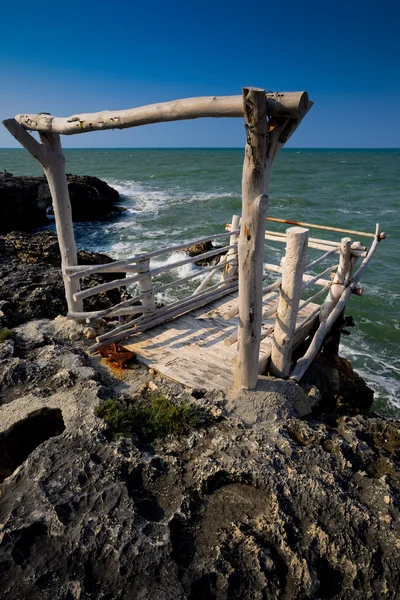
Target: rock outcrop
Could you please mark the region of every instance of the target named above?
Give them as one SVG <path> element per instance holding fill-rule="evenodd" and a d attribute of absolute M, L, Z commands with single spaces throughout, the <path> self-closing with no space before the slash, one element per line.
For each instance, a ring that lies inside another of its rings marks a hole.
<path fill-rule="evenodd" d="M 0 173 L 0 208 L 1 214 L 0 233 L 7 233 L 11 231 L 27 230 L 44 225 L 48 222 L 47 214 L 51 206 L 51 199 L 48 185 L 45 177 L 33 177 L 27 176 L 15 177 L 8 173 Z M 103 181 L 95 177 L 87 176 L 67 175 L 68 184 L 74 221 L 101 220 L 105 218 L 112 212 L 118 210 L 119 193 Z"/>
<path fill-rule="evenodd" d="M 344 406 L 324 418 L 323 397 L 309 384 L 304 389 L 294 383 L 262 377 L 255 392 L 204 392 L 187 390 L 135 364 L 116 377 L 81 350 L 65 342 L 65 319 L 21 324 L 0 347 L 3 403 L 0 422 L 0 453 L 4 479 L 0 499 L 0 598 L 53 600 L 126 599 L 161 600 L 232 599 L 249 600 L 329 598 L 333 599 L 398 598 L 400 573 L 400 472 L 400 424 L 354 409 L 348 414 Z M 136 435 L 111 442 L 105 422 L 94 416 L 93 409 L 106 398 L 119 398 L 134 404 L 147 394 L 148 389 L 159 391 L 179 401 L 183 399 L 215 415 L 213 422 L 181 438 L 171 437 L 142 445 Z M 30 441 L 16 457 L 14 443 L 19 431 Z"/>
<path fill-rule="evenodd" d="M 60 314 L 66 314 L 67 307 L 60 267 L 61 259 L 56 235 L 48 231 L 34 234 L 15 232 L 0 237 L 0 326 L 12 327 L 29 320 L 41 318 L 54 318 Z M 124 291 L 116 289 L 100 294 L 88 299 L 85 303 L 86 310 L 100 310 L 111 306 L 126 298 Z M 103 254 L 81 251 L 78 255 L 78 264 L 99 264 L 111 262 L 111 258 Z M 85 287 L 95 285 L 124 275 L 120 273 L 93 275 L 83 280 Z"/>

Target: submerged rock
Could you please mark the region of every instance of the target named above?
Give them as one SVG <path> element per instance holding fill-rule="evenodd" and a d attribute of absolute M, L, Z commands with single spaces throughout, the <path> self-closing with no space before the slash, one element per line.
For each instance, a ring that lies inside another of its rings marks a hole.
<path fill-rule="evenodd" d="M 184 250 L 188 255 L 190 257 L 200 256 L 202 254 L 218 248 L 219 247 L 213 246 L 212 241 L 208 241 L 192 245 L 184 249 Z M 220 253 L 210 257 L 206 258 L 198 258 L 200 259 L 193 264 L 199 266 L 217 265 L 220 259 L 220 258 L 226 254 L 226 251 Z"/>
<path fill-rule="evenodd" d="M 375 415 L 343 413 L 325 421 L 312 410 L 316 399 L 294 383 L 263 376 L 255 392 L 207 392 L 199 394 L 154 374 L 157 389 L 207 410 L 219 407 L 218 420 L 185 436 L 140 444 L 136 435 L 110 442 L 105 423 L 93 415 L 101 398 L 117 398 L 135 404 L 141 394 L 150 393 L 149 374 L 143 369 L 124 372 L 124 381 L 118 380 L 63 340 L 57 322 L 41 321 L 22 325 L 13 331 L 0 368 L 22 361 L 29 380 L 4 379 L 0 441 L 9 455 L 9 472 L 17 462 L 10 443 L 16 430 L 28 431 L 35 420 L 39 443 L 0 487 L 0 598 L 55 600 L 107 598 L 117 600 L 275 599 L 344 598 L 396 598 L 400 573 L 400 472 L 400 424 Z"/>
<path fill-rule="evenodd" d="M 47 213 L 52 204 L 48 185 L 45 177 L 36 177 L 24 176 L 16 177 L 6 172 L 0 174 L 0 200 L 1 214 L 0 233 L 5 233 L 15 230 L 27 230 L 44 225 L 48 222 Z M 105 182 L 95 177 L 87 176 L 67 175 L 68 186 L 72 210 L 72 216 L 74 221 L 100 220 L 105 218 L 113 211 L 120 210 L 116 204 L 119 199 L 119 193 Z"/>

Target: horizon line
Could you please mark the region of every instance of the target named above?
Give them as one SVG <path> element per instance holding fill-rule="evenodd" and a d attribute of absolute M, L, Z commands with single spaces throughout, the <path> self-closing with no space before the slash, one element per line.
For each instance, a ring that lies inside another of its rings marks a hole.
<path fill-rule="evenodd" d="M 140 146 L 136 147 L 125 146 L 117 147 L 97 147 L 63 147 L 63 150 L 244 150 L 244 146 L 175 146 L 170 147 L 165 146 L 143 147 Z M 290 147 L 282 148 L 281 151 L 304 150 L 400 150 L 400 147 L 319 147 L 311 146 L 313 147 Z M 0 150 L 26 150 L 21 146 L 16 147 L 0 147 Z"/>

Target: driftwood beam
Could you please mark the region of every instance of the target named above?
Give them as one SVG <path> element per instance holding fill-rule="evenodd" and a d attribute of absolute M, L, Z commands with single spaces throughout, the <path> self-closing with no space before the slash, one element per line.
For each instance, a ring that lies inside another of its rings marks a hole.
<path fill-rule="evenodd" d="M 111 111 L 107 110 L 95 113 L 85 113 L 63 118 L 56 117 L 46 114 L 19 114 L 15 118 L 25 129 L 71 135 L 98 130 L 121 129 L 168 121 L 187 120 L 205 117 L 243 117 L 244 112 L 243 97 L 239 95 L 235 96 L 217 96 L 189 98 L 155 104 L 124 110 Z M 281 117 L 302 118 L 310 105 L 307 92 L 286 92 L 265 94 L 268 117 Z"/>
<path fill-rule="evenodd" d="M 34 137 L 30 135 L 22 125 L 20 125 L 16 119 L 8 119 L 3 121 L 3 124 L 15 139 L 44 167 L 46 163 L 47 155 L 47 150 L 45 145 L 39 143 Z"/>

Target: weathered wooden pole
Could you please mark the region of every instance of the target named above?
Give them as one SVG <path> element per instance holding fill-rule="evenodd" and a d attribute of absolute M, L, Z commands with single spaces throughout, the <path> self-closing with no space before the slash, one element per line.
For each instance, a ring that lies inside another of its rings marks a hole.
<path fill-rule="evenodd" d="M 282 283 L 272 343 L 270 373 L 275 376 L 285 378 L 289 375 L 291 363 L 291 355 L 298 311 L 302 290 L 303 275 L 307 262 L 308 230 L 300 227 L 287 228 L 287 238 L 286 253 L 282 261 Z"/>
<path fill-rule="evenodd" d="M 74 294 L 80 291 L 79 280 L 71 280 L 66 276 L 65 267 L 77 265 L 77 252 L 74 235 L 71 206 L 65 168 L 65 158 L 63 153 L 59 134 L 49 133 L 40 133 L 40 138 L 47 151 L 47 155 L 45 163 L 43 166 L 46 178 L 48 182 L 52 199 L 54 213 L 57 233 L 61 256 L 61 264 L 67 302 L 69 312 L 79 311 L 83 311 L 83 304 L 82 300 L 74 300 Z"/>
<path fill-rule="evenodd" d="M 83 310 L 82 300 L 75 300 L 73 295 L 80 290 L 79 280 L 71 281 L 66 274 L 66 267 L 77 265 L 77 253 L 73 229 L 72 214 L 65 168 L 65 158 L 63 154 L 59 135 L 52 133 L 40 133 L 41 144 L 37 142 L 14 118 L 2 122 L 13 136 L 29 151 L 31 155 L 39 161 L 42 166 L 49 185 L 53 206 L 57 233 L 61 257 L 61 266 L 69 312 L 79 312 Z"/>
<path fill-rule="evenodd" d="M 238 245 L 239 305 L 238 348 L 234 373 L 236 387 L 250 389 L 256 387 L 258 376 L 258 367 L 262 319 L 262 285 L 265 227 L 266 214 L 268 199 L 267 141 L 268 133 L 266 96 L 264 90 L 255 88 L 243 88 L 243 95 L 246 136 L 246 144 L 242 178 L 242 215 L 241 228 Z"/>
<path fill-rule="evenodd" d="M 227 263 L 227 264 L 222 274 L 221 281 L 224 281 L 233 277 L 237 277 L 238 269 L 238 265 L 232 264 Z M 231 227 L 231 231 L 233 232 L 238 230 L 240 226 L 240 217 L 237 215 L 233 215 L 232 220 Z M 229 245 L 238 244 L 239 234 L 237 233 L 233 233 L 230 237 L 229 241 Z M 238 255 L 238 248 L 231 248 L 226 255 L 227 259 L 232 259 L 236 255 Z"/>
<path fill-rule="evenodd" d="M 346 282 L 350 277 L 351 251 L 351 238 L 345 236 L 341 241 L 340 250 L 339 265 L 330 288 L 326 299 L 322 305 L 319 317 L 320 322 L 321 321 L 325 320 L 329 314 L 337 304 L 345 288 Z"/>
<path fill-rule="evenodd" d="M 138 274 L 142 274 L 146 273 L 149 275 L 146 278 L 138 281 L 139 288 L 142 295 L 142 299 L 141 300 L 142 304 L 147 306 L 151 305 L 155 308 L 155 303 L 153 289 L 152 280 L 150 274 L 150 259 L 145 259 L 137 262 L 137 270 Z"/>

